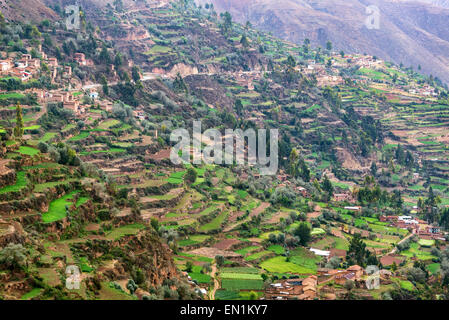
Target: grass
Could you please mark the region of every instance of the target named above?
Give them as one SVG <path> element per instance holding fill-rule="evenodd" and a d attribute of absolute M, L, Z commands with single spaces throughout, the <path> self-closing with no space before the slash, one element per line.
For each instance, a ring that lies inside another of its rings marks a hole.
<path fill-rule="evenodd" d="M 239 291 L 234 291 L 222 289 L 218 290 L 217 290 L 215 294 L 215 300 L 235 300 L 240 298 Z"/>
<path fill-rule="evenodd" d="M 133 224 L 122 226 L 111 231 L 106 235 L 107 239 L 113 240 L 117 240 L 124 236 L 128 235 L 132 235 L 136 234 L 141 230 L 145 228 L 145 226 L 141 224 L 137 223 L 136 223 L 134 224 Z"/>
<path fill-rule="evenodd" d="M 235 251 L 237 253 L 243 255 L 245 255 L 260 248 L 259 246 L 248 246 L 250 247 L 246 247 Z"/>
<path fill-rule="evenodd" d="M 440 264 L 438 263 L 433 263 L 428 265 L 427 264 L 426 268 L 430 273 L 434 275 L 437 274 L 440 270 Z"/>
<path fill-rule="evenodd" d="M 422 239 L 421 238 L 418 242 L 419 245 L 425 247 L 430 247 L 434 245 L 435 244 L 435 240 Z"/>
<path fill-rule="evenodd" d="M 40 142 L 44 142 L 45 143 L 49 141 L 54 138 L 57 134 L 58 133 L 52 132 L 46 132 L 39 140 Z"/>
<path fill-rule="evenodd" d="M 89 137 L 90 133 L 88 131 L 84 131 L 82 132 L 76 136 L 74 136 L 68 140 L 73 142 L 75 141 L 79 141 L 84 139 L 88 137 Z"/>
<path fill-rule="evenodd" d="M 119 123 L 120 125 L 120 121 L 115 119 L 111 119 L 103 122 L 98 126 L 98 129 L 105 130 L 109 129 L 110 128 L 118 125 Z"/>
<path fill-rule="evenodd" d="M 221 273 L 220 275 L 222 279 L 244 279 L 261 280 L 262 278 L 260 274 L 255 274 L 237 273 Z"/>
<path fill-rule="evenodd" d="M 154 45 L 154 46 L 150 48 L 151 49 L 144 53 L 146 55 L 150 55 L 162 53 L 168 53 L 172 51 L 173 50 L 169 47 L 158 45 Z"/>
<path fill-rule="evenodd" d="M 400 280 L 400 284 L 401 288 L 405 289 L 409 291 L 413 291 L 415 288 L 413 284 L 409 281 L 405 280 Z"/>
<path fill-rule="evenodd" d="M 221 287 L 226 290 L 234 291 L 245 290 L 262 290 L 263 288 L 263 281 L 261 280 L 247 279 L 222 279 L 221 283 Z"/>
<path fill-rule="evenodd" d="M 179 171 L 177 172 L 173 172 L 167 180 L 167 182 L 174 184 L 182 184 L 183 182 L 183 178 L 186 173 L 186 171 Z"/>
<path fill-rule="evenodd" d="M 316 270 L 299 265 L 292 262 L 287 262 L 285 257 L 281 256 L 277 256 L 264 261 L 259 266 L 269 272 L 276 273 L 286 273 L 307 274 L 313 274 Z"/>
<path fill-rule="evenodd" d="M 271 253 L 272 252 L 268 251 L 264 250 L 265 251 L 262 251 L 252 254 L 245 258 L 246 261 L 251 261 L 259 259 Z"/>
<path fill-rule="evenodd" d="M 88 201 L 90 199 L 87 197 L 81 197 L 77 200 L 76 205 L 77 209 L 79 207 Z"/>
<path fill-rule="evenodd" d="M 200 273 L 201 272 L 193 272 L 189 273 L 189 275 L 192 279 L 197 281 L 199 283 L 209 283 L 211 282 L 211 278 L 209 275 Z"/>
<path fill-rule="evenodd" d="M 102 282 L 101 285 L 101 290 L 98 292 L 100 293 L 99 298 L 101 300 L 134 300 L 137 299 L 128 294 L 123 291 L 117 289 L 113 287 L 111 282 Z"/>
<path fill-rule="evenodd" d="M 27 155 L 29 156 L 33 156 L 39 153 L 40 151 L 37 149 L 31 147 L 25 146 L 20 146 L 18 150 L 21 154 Z"/>
<path fill-rule="evenodd" d="M 0 189 L 0 194 L 2 194 L 10 192 L 15 192 L 19 191 L 23 188 L 27 186 L 28 182 L 28 180 L 26 177 L 26 172 L 22 171 L 20 171 L 16 173 L 16 183 L 13 185 L 7 186 Z"/>
<path fill-rule="evenodd" d="M 39 184 L 36 184 L 33 191 L 36 192 L 43 192 L 50 188 L 55 187 L 59 185 L 67 184 L 76 180 L 75 178 L 71 179 L 66 179 L 62 181 L 56 181 Z"/>
<path fill-rule="evenodd" d="M 205 232 L 211 231 L 220 228 L 222 224 L 228 216 L 229 212 L 225 211 L 221 213 L 210 222 L 206 224 L 201 226 L 199 230 Z"/>
<path fill-rule="evenodd" d="M 280 245 L 272 245 L 267 249 L 279 255 L 283 254 L 285 251 L 284 247 Z"/>
<path fill-rule="evenodd" d="M 402 252 L 400 253 L 410 258 L 414 256 L 414 255 L 420 260 L 430 260 L 434 258 L 436 258 L 429 252 L 427 252 L 423 250 L 419 249 L 419 244 L 417 243 L 411 243 L 409 249 Z"/>
<path fill-rule="evenodd" d="M 48 223 L 49 223 L 60 220 L 66 217 L 66 211 L 65 207 L 67 206 L 71 207 L 72 203 L 71 201 L 73 197 L 78 191 L 74 191 L 58 199 L 51 202 L 49 207 L 48 212 L 42 214 L 42 218 L 43 222 Z"/>
<path fill-rule="evenodd" d="M 224 273 L 242 273 L 249 274 L 247 273 L 253 274 L 257 274 L 260 272 L 259 269 L 250 267 L 236 267 L 232 268 L 224 268 L 220 270 Z"/>
<path fill-rule="evenodd" d="M 0 100 L 13 99 L 21 99 L 25 97 L 25 95 L 15 92 L 10 93 L 0 94 Z"/>
<path fill-rule="evenodd" d="M 36 297 L 40 295 L 40 293 L 44 290 L 41 288 L 33 288 L 32 290 L 25 294 L 21 297 L 21 300 L 29 300 Z"/>

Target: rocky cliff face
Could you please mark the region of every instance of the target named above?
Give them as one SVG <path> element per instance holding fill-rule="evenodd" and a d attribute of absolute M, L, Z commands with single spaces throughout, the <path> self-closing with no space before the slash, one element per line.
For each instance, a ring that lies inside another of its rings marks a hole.
<path fill-rule="evenodd" d="M 298 1 L 286 0 L 273 1 L 269 0 L 196 0 L 203 4 L 212 2 L 218 12 L 230 11 L 236 21 L 243 22 L 250 21 L 255 27 L 296 43 L 302 43 L 305 38 L 309 38 L 313 45 L 325 47 L 327 41 L 332 41 L 336 50 L 343 50 L 349 53 L 364 53 L 377 56 L 384 59 L 416 68 L 421 65 L 423 72 L 435 75 L 447 82 L 449 81 L 449 11 L 447 1 L 430 1 L 426 3 L 419 1 L 402 1 L 380 0 L 375 1 L 355 0 L 302 0 Z M 372 11 L 366 11 L 369 5 L 376 5 L 379 9 L 379 29 L 368 29 L 366 22 L 369 16 L 377 15 Z"/>

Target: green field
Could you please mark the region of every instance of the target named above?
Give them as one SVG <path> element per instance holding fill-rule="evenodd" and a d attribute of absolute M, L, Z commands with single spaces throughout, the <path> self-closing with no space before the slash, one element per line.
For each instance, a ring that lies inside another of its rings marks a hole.
<path fill-rule="evenodd" d="M 228 216 L 229 212 L 225 211 L 223 212 L 222 212 L 210 222 L 206 224 L 201 226 L 199 229 L 201 231 L 206 232 L 218 229 Z"/>
<path fill-rule="evenodd" d="M 16 183 L 13 185 L 7 186 L 0 189 L 0 194 L 11 192 L 15 192 L 20 191 L 20 190 L 28 185 L 28 180 L 26 177 L 26 172 L 24 171 L 20 171 L 16 173 Z"/>
<path fill-rule="evenodd" d="M 234 291 L 237 290 L 262 290 L 263 288 L 263 282 L 262 280 L 244 279 L 222 279 L 221 283 L 221 287 L 226 290 Z"/>
<path fill-rule="evenodd" d="M 27 155 L 29 156 L 33 156 L 39 153 L 40 151 L 37 149 L 31 147 L 25 146 L 20 146 L 18 150 L 21 154 Z"/>
<path fill-rule="evenodd" d="M 73 203 L 71 201 L 73 197 L 79 191 L 74 191 L 58 199 L 51 202 L 49 206 L 48 212 L 42 214 L 42 218 L 43 222 L 48 223 L 49 223 L 60 220 L 66 217 L 66 206 L 70 207 Z"/>

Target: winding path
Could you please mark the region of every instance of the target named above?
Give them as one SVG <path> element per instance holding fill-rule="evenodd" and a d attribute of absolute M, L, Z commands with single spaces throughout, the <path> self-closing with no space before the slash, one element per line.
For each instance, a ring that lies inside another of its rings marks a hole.
<path fill-rule="evenodd" d="M 215 294 L 220 285 L 216 275 L 217 269 L 216 263 L 214 263 L 211 267 L 211 276 L 213 277 L 214 281 L 214 286 L 210 293 L 210 300 L 215 300 Z"/>

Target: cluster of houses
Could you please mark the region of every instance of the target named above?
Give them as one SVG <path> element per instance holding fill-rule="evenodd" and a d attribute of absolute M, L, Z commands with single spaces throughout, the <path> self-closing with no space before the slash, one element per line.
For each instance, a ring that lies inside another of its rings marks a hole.
<path fill-rule="evenodd" d="M 351 192 L 348 192 L 344 193 L 338 193 L 333 195 L 333 201 L 338 202 L 346 202 L 355 203 L 355 200 L 353 195 Z"/>
<path fill-rule="evenodd" d="M 23 54 L 19 57 L 11 57 L 6 59 L 0 60 L 0 75 L 5 76 L 17 77 L 23 82 L 27 82 L 38 74 L 41 67 L 41 61 L 44 61 L 49 67 L 52 79 L 54 80 L 57 74 L 58 64 L 57 58 L 53 57 L 48 57 L 45 52 L 42 51 L 42 46 L 38 46 L 38 53 L 41 58 L 33 58 L 31 54 Z M 71 69 L 70 74 L 71 76 Z"/>
<path fill-rule="evenodd" d="M 347 281 L 352 281 L 357 288 L 367 288 L 367 280 L 369 276 L 364 269 L 364 268 L 358 265 L 353 265 L 344 270 L 321 268 L 317 270 L 317 275 L 313 275 L 303 279 L 289 279 L 281 280 L 271 284 L 265 290 L 265 299 L 274 300 L 314 300 L 324 295 L 326 287 L 326 284 L 332 282 L 343 287 Z M 393 274 L 387 270 L 381 270 L 376 274 L 379 278 L 379 283 L 387 283 Z M 325 297 L 333 296 L 332 300 L 335 299 L 335 295 L 331 295 L 325 294 Z"/>
<path fill-rule="evenodd" d="M 41 64 L 41 60 L 36 58 L 32 58 L 31 54 L 23 54 L 21 58 L 15 61 L 11 58 L 3 60 L 0 60 L 0 75 L 16 77 L 20 79 L 25 82 L 32 78 L 34 74 L 35 74 L 39 71 Z"/>
<path fill-rule="evenodd" d="M 307 197 L 309 195 L 308 194 L 307 190 L 303 187 L 294 185 L 289 179 L 289 176 L 282 171 L 277 176 L 277 178 L 280 182 L 281 183 L 277 186 L 278 188 L 287 187 L 287 186 L 294 190 L 295 192 L 299 194 L 303 197 Z"/>
<path fill-rule="evenodd" d="M 314 300 L 317 296 L 317 290 L 318 280 L 317 276 L 313 275 L 303 279 L 289 279 L 270 284 L 270 285 L 265 291 L 265 299 L 272 300 Z"/>
<path fill-rule="evenodd" d="M 389 222 L 390 226 L 398 228 L 411 230 L 415 234 L 417 234 L 420 238 L 425 239 L 445 240 L 444 234 L 438 226 L 434 226 L 430 225 L 425 221 L 420 219 L 416 219 L 411 216 L 382 216 L 378 219 L 383 222 Z"/>
<path fill-rule="evenodd" d="M 359 283 L 364 282 L 363 276 L 365 273 L 364 269 L 358 265 L 354 265 L 344 270 L 322 268 L 317 270 L 320 283 L 326 283 L 332 281 L 334 281 L 336 284 L 343 285 L 349 280 L 356 282 L 354 283 Z"/>
<path fill-rule="evenodd" d="M 379 67 L 383 64 L 382 60 L 374 59 L 373 57 L 369 56 L 355 56 L 351 58 L 355 63 L 355 65 L 365 68 L 374 68 Z"/>
<path fill-rule="evenodd" d="M 435 88 L 432 87 L 428 85 L 424 85 L 424 86 L 417 88 L 410 88 L 408 92 L 411 94 L 423 96 L 437 96 L 439 95 L 435 92 Z"/>

